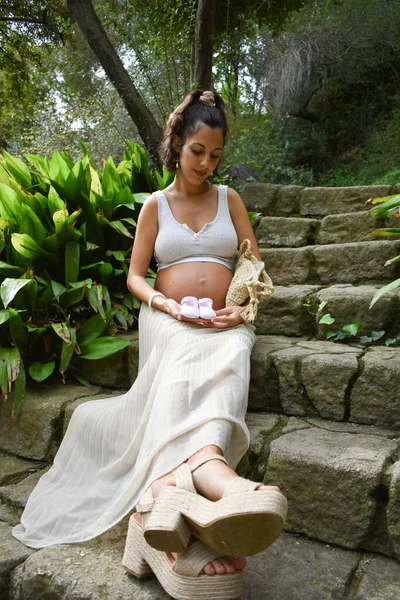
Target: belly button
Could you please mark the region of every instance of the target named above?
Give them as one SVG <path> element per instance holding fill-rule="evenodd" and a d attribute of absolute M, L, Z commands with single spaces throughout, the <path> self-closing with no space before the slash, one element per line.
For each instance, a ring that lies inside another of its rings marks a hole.
<path fill-rule="evenodd" d="M 207 282 L 208 281 L 204 278 L 200 278 L 199 281 L 202 285 L 203 284 Z"/>

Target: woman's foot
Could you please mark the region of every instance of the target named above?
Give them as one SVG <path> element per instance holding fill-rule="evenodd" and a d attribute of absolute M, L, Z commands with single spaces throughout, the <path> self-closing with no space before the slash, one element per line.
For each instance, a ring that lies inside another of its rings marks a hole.
<path fill-rule="evenodd" d="M 227 556 L 225 557 L 221 557 L 212 561 L 205 566 L 202 571 L 204 574 L 212 576 L 217 574 L 220 575 L 227 573 L 228 574 L 232 574 L 239 570 L 243 570 L 246 565 L 247 560 L 243 557 L 231 557 Z M 137 512 L 134 516 L 138 523 L 140 523 L 140 516 Z M 171 553 L 172 557 L 176 559 L 179 557 L 179 553 Z"/>
<path fill-rule="evenodd" d="M 194 485 L 198 493 L 212 501 L 217 501 L 221 499 L 226 488 L 238 477 L 237 473 L 222 461 L 217 459 L 208 461 L 193 471 L 192 475 Z M 217 454 L 222 455 L 220 447 L 211 445 L 204 448 L 188 459 L 189 468 L 192 463 L 203 455 L 212 454 Z M 256 491 L 280 491 L 279 487 L 261 485 Z"/>

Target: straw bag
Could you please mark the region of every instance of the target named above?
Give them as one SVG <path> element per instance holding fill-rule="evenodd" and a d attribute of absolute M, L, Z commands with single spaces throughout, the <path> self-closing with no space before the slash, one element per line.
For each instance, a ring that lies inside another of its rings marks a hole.
<path fill-rule="evenodd" d="M 239 256 L 233 277 L 228 290 L 226 298 L 225 306 L 238 306 L 250 298 L 249 304 L 239 313 L 245 322 L 253 322 L 256 318 L 260 296 L 266 296 L 271 295 L 274 291 L 272 282 L 265 270 L 265 266 L 264 262 L 258 260 L 251 251 L 251 242 L 246 238 L 242 243 L 239 250 Z"/>

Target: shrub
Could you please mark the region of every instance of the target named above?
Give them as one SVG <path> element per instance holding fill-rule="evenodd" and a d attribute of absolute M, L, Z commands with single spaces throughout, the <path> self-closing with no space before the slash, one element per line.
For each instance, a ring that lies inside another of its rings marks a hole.
<path fill-rule="evenodd" d="M 164 171 L 163 175 L 150 171 L 145 150 L 132 143 L 117 167 L 110 156 L 102 172 L 96 166 L 83 145 L 84 156 L 75 163 L 67 153 L 54 153 L 50 159 L 37 155 L 25 155 L 29 165 L 5 152 L 0 157 L 0 386 L 3 397 L 13 392 L 12 416 L 15 420 L 20 413 L 25 392 L 26 374 L 36 381 L 44 381 L 57 369 L 63 379 L 67 370 L 80 381 L 84 382 L 74 358 L 93 360 L 107 356 L 125 347 L 129 343 L 113 335 L 133 324 L 135 310 L 141 303 L 126 290 L 126 278 L 138 212 L 145 198 L 155 190 L 169 184 L 174 175 Z M 148 280 L 152 283 L 155 273 L 149 269 Z"/>

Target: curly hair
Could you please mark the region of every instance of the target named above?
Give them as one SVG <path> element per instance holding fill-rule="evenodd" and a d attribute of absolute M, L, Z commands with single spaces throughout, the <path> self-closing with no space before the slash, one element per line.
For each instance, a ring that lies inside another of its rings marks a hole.
<path fill-rule="evenodd" d="M 160 149 L 161 154 L 164 164 L 168 171 L 176 171 L 176 164 L 179 157 L 179 154 L 174 146 L 173 140 L 176 135 L 180 141 L 180 145 L 184 144 L 187 137 L 194 134 L 203 124 L 212 128 L 220 128 L 223 134 L 223 141 L 225 142 L 228 130 L 225 108 L 224 102 L 219 94 L 211 91 L 194 90 L 187 95 L 184 100 L 169 116 Z"/>

